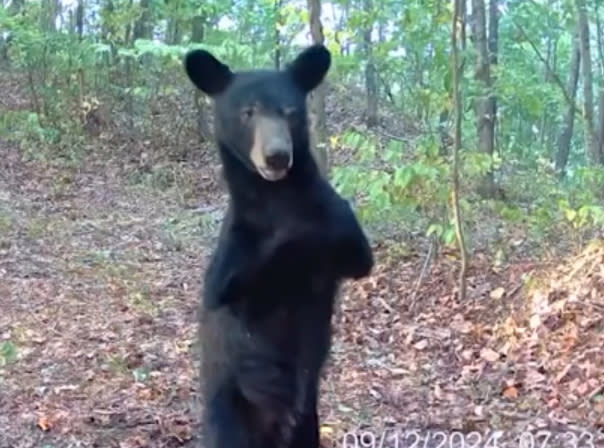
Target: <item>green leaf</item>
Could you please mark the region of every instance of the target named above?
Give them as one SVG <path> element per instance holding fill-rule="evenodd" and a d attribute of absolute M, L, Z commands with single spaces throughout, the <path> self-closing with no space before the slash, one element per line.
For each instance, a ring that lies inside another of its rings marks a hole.
<path fill-rule="evenodd" d="M 429 226 L 426 232 L 426 236 L 430 236 L 435 233 L 437 237 L 441 237 L 443 234 L 443 225 L 434 223 Z"/>
<path fill-rule="evenodd" d="M 10 341 L 5 341 L 0 344 L 0 365 L 6 365 L 13 362 L 17 359 L 17 351 L 15 345 Z"/>

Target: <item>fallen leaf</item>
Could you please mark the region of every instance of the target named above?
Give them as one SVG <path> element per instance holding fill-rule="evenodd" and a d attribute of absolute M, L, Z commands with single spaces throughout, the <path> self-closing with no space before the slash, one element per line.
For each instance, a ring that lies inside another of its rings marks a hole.
<path fill-rule="evenodd" d="M 473 358 L 474 354 L 473 350 L 469 349 L 465 349 L 461 354 L 462 358 L 467 361 L 471 360 Z"/>
<path fill-rule="evenodd" d="M 509 336 L 514 335 L 516 332 L 518 327 L 513 317 L 509 316 L 504 322 L 502 328 L 505 334 Z"/>
<path fill-rule="evenodd" d="M 535 314 L 531 316 L 529 323 L 530 328 L 534 330 L 534 329 L 538 328 L 541 324 L 541 319 L 540 315 L 536 314 Z"/>
<path fill-rule="evenodd" d="M 414 348 L 417 350 L 421 350 L 425 349 L 428 345 L 428 341 L 427 339 L 423 339 L 421 340 L 415 344 L 414 343 Z"/>
<path fill-rule="evenodd" d="M 481 358 L 489 362 L 494 362 L 498 360 L 500 356 L 497 352 L 489 348 L 483 348 L 480 353 Z"/>
<path fill-rule="evenodd" d="M 525 382 L 533 386 L 543 382 L 547 379 L 544 375 L 533 369 L 531 369 L 526 373 Z"/>
<path fill-rule="evenodd" d="M 37 426 L 44 431 L 48 431 L 51 429 L 52 425 L 50 421 L 47 417 L 43 416 L 39 418 L 37 422 Z"/>
<path fill-rule="evenodd" d="M 437 384 L 436 384 L 434 388 L 434 394 L 437 399 L 442 400 L 444 396 L 442 388 Z"/>
<path fill-rule="evenodd" d="M 516 399 L 518 396 L 518 392 L 517 388 L 513 386 L 508 386 L 510 387 L 506 387 L 503 391 L 503 396 L 510 399 Z"/>
<path fill-rule="evenodd" d="M 500 299 L 504 296 L 505 292 L 505 290 L 503 287 L 499 287 L 497 288 L 496 288 L 490 292 L 490 297 L 495 300 L 499 300 Z"/>
<path fill-rule="evenodd" d="M 321 425 L 320 430 L 320 435 L 323 436 L 330 436 L 330 435 L 334 434 L 334 430 L 331 426 L 325 425 Z"/>
<path fill-rule="evenodd" d="M 479 417 L 484 417 L 484 407 L 480 405 L 479 405 L 474 408 L 474 414 Z"/>
<path fill-rule="evenodd" d="M 568 363 L 561 372 L 557 375 L 556 374 L 555 380 L 558 384 L 559 383 L 562 381 L 569 371 L 571 369 L 572 365 L 571 363 Z"/>
<path fill-rule="evenodd" d="M 581 382 L 581 383 L 576 385 L 575 391 L 581 396 L 583 396 L 587 394 L 589 390 L 589 387 L 587 383 L 585 382 Z"/>

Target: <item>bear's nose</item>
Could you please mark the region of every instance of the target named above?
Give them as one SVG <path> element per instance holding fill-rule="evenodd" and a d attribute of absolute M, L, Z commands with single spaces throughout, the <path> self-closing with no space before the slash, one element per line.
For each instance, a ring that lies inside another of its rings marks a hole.
<path fill-rule="evenodd" d="M 269 167 L 274 170 L 279 170 L 279 171 L 287 169 L 289 167 L 290 159 L 290 155 L 288 151 L 280 150 L 282 151 L 277 151 L 270 155 L 266 156 L 266 162 Z"/>

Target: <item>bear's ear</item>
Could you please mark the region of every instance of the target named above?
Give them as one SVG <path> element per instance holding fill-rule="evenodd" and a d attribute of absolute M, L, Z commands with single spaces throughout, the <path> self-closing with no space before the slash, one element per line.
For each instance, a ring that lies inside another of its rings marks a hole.
<path fill-rule="evenodd" d="M 214 96 L 224 91 L 232 79 L 234 75 L 228 66 L 224 64 L 206 50 L 191 50 L 185 57 L 184 64 L 186 73 L 194 85 L 209 96 Z"/>
<path fill-rule="evenodd" d="M 290 73 L 297 85 L 306 93 L 310 92 L 320 84 L 330 67 L 331 61 L 331 57 L 330 53 L 326 47 L 320 44 L 315 44 L 302 51 L 288 66 L 286 70 Z"/>

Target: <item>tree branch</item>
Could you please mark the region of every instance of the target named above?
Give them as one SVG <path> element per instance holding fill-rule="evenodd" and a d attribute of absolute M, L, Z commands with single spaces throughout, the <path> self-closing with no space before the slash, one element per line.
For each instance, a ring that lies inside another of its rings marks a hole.
<path fill-rule="evenodd" d="M 550 66 L 546 58 L 542 54 L 537 46 L 530 38 L 524 29 L 512 19 L 510 19 L 515 28 L 519 31 L 523 38 L 527 41 L 534 51 L 537 56 L 544 65 L 547 71 L 561 90 L 567 103 L 580 118 L 584 120 L 584 115 L 581 109 L 570 95 L 565 86 L 553 69 Z"/>

